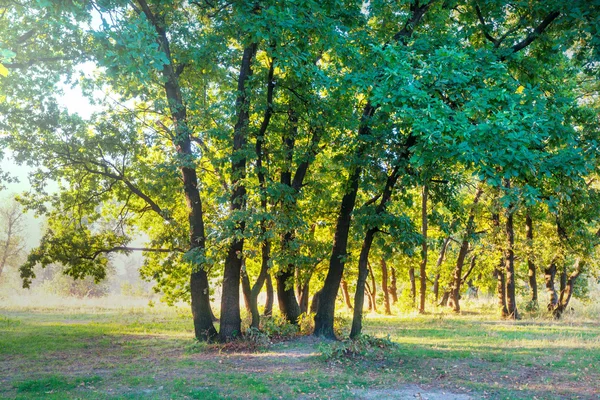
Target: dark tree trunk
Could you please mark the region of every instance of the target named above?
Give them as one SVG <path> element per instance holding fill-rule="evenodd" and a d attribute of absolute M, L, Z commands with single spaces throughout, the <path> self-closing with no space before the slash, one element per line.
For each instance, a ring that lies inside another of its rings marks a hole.
<path fill-rule="evenodd" d="M 139 0 L 142 11 L 157 32 L 159 45 L 169 61 L 163 65 L 162 73 L 164 81 L 164 88 L 174 128 L 173 143 L 178 154 L 185 160 L 192 160 L 194 156 L 191 146 L 190 132 L 187 119 L 187 111 L 182 99 L 181 89 L 170 50 L 169 39 L 163 24 L 153 13 L 145 0 Z M 191 306 L 196 339 L 209 341 L 216 338 L 217 333 L 213 323 L 210 302 L 209 283 L 207 274 L 202 265 L 194 265 L 190 277 Z M 184 191 L 188 212 L 190 250 L 205 253 L 205 235 L 202 204 L 198 188 L 198 180 L 196 170 L 185 166 L 180 166 Z"/>
<path fill-rule="evenodd" d="M 508 314 L 508 318 L 513 319 L 520 319 L 516 304 L 515 291 L 516 287 L 514 267 L 514 229 L 512 204 L 506 209 L 506 223 L 505 227 L 506 239 L 505 259 L 506 281 L 506 299 Z M 510 181 L 505 179 L 505 187 L 510 189 Z"/>
<path fill-rule="evenodd" d="M 529 212 L 526 215 L 526 236 L 528 247 L 527 261 L 528 267 L 528 272 L 529 284 L 531 291 L 531 303 L 536 309 L 538 305 L 538 292 L 536 274 L 536 267 L 534 262 L 533 245 L 533 224 L 531 216 Z"/>
<path fill-rule="evenodd" d="M 428 251 L 427 242 L 428 225 L 427 214 L 428 190 L 425 184 L 422 189 L 422 248 L 421 252 L 422 258 L 420 266 L 420 296 L 419 313 L 425 313 L 426 287 L 426 282 L 427 278 L 426 274 L 427 258 L 427 249 Z"/>
<path fill-rule="evenodd" d="M 377 292 L 375 275 L 371 265 L 370 262 L 367 261 L 369 272 L 369 273 L 371 280 L 371 287 L 369 288 L 371 296 L 371 300 L 373 305 L 373 311 L 377 313 Z"/>
<path fill-rule="evenodd" d="M 584 262 L 577 258 L 575 265 L 575 271 L 569 275 L 564 284 L 564 288 L 561 288 L 560 297 L 556 306 L 553 311 L 554 318 L 560 318 L 564 312 L 568 309 L 568 305 L 572 296 L 573 292 L 574 284 L 576 280 L 579 276 L 584 265 Z M 564 275 L 566 276 L 566 272 Z"/>
<path fill-rule="evenodd" d="M 501 256 L 498 264 L 494 271 L 494 276 L 497 280 L 496 293 L 497 293 L 498 305 L 502 317 L 505 318 L 508 316 L 508 311 L 506 301 L 506 295 L 505 291 L 506 283 L 504 268 L 504 256 Z M 492 223 L 496 232 L 499 232 L 500 228 L 500 214 L 495 211 L 492 215 Z"/>
<path fill-rule="evenodd" d="M 354 309 L 353 308 L 351 300 L 348 289 L 347 281 L 344 279 L 342 279 L 341 284 L 342 292 L 344 300 L 346 307 L 350 310 Z"/>
<path fill-rule="evenodd" d="M 310 279 L 309 279 L 304 282 L 300 289 L 299 301 L 299 305 L 301 314 L 304 313 L 304 314 L 308 312 L 309 298 L 309 289 Z"/>
<path fill-rule="evenodd" d="M 387 265 L 384 258 L 381 258 L 382 281 L 382 288 L 384 299 L 384 303 L 385 315 L 391 315 L 390 301 L 390 297 L 388 289 L 388 270 Z"/>
<path fill-rule="evenodd" d="M 474 232 L 475 226 L 474 222 L 475 216 L 475 210 L 483 191 L 481 185 L 477 190 L 471 207 L 469 213 L 469 217 L 466 224 L 464 236 L 462 241 L 453 275 L 453 285 L 451 289 L 451 296 L 452 307 L 454 312 L 460 312 L 460 292 L 462 281 L 462 270 L 469 247 L 469 242 Z"/>
<path fill-rule="evenodd" d="M 436 273 L 435 277 L 434 278 L 433 287 L 432 289 L 435 301 L 435 303 L 437 303 L 439 298 L 439 283 L 440 273 Z"/>
<path fill-rule="evenodd" d="M 232 185 L 233 190 L 230 201 L 230 209 L 233 214 L 246 208 L 246 188 L 244 184 L 246 173 L 246 158 L 243 154 L 247 143 L 249 118 L 248 101 L 246 90 L 246 83 L 252 73 L 252 60 L 256 52 L 257 44 L 250 44 L 244 51 L 238 79 L 237 97 L 236 101 L 237 119 L 234 129 L 233 148 L 231 165 Z M 230 340 L 241 333 L 241 324 L 239 302 L 240 275 L 243 259 L 243 252 L 244 240 L 242 235 L 233 238 L 229 247 L 225 261 L 222 289 L 220 326 L 219 339 L 223 342 Z M 245 220 L 236 221 L 236 229 L 242 233 L 245 229 Z"/>
<path fill-rule="evenodd" d="M 314 335 L 335 339 L 333 327 L 336 299 L 342 277 L 347 256 L 347 245 L 352 213 L 355 205 L 362 169 L 361 165 L 357 165 L 352 170 L 347 181 L 346 190 L 341 202 L 335 229 L 334 240 L 328 271 L 322 291 L 317 312 L 315 318 L 315 326 Z M 411 16 L 403 28 L 394 35 L 393 40 L 402 44 L 409 38 L 432 3 L 428 3 L 421 6 L 413 7 Z M 370 122 L 375 112 L 377 106 L 368 101 L 363 109 L 358 134 L 359 138 L 366 138 L 371 135 Z M 364 154 L 367 150 L 367 143 L 360 145 L 355 155 L 358 159 L 362 159 Z"/>
<path fill-rule="evenodd" d="M 310 311 L 312 313 L 316 313 L 318 309 L 320 299 L 321 291 L 321 289 L 314 294 L 311 302 Z"/>
<path fill-rule="evenodd" d="M 355 338 L 360 335 L 362 327 L 362 317 L 364 301 L 364 295 L 367 285 L 367 281 L 369 270 L 368 253 L 373 241 L 374 235 L 376 231 L 375 228 L 371 228 L 366 232 L 359 258 L 359 266 L 358 277 L 356 285 L 356 290 L 354 300 L 354 307 L 352 325 L 350 336 L 350 338 Z M 369 296 L 369 303 L 374 308 L 374 303 L 371 293 Z"/>
<path fill-rule="evenodd" d="M 396 304 L 398 300 L 397 295 L 397 282 L 396 271 L 394 267 L 390 267 L 391 273 L 391 281 L 389 289 L 391 297 L 392 297 L 392 304 Z"/>
<path fill-rule="evenodd" d="M 244 267 L 242 267 L 241 273 L 241 277 L 242 293 L 246 310 L 248 314 L 252 316 L 251 295 L 251 287 L 249 277 Z"/>
<path fill-rule="evenodd" d="M 438 304 L 438 306 L 444 306 L 444 307 L 449 305 L 450 296 L 451 294 L 451 290 L 446 290 L 443 295 L 442 298 Z"/>
<path fill-rule="evenodd" d="M 294 193 L 294 197 L 292 201 L 283 203 L 284 212 L 294 212 L 296 208 L 296 197 L 300 192 L 308 168 L 317 151 L 317 146 L 320 139 L 320 134 L 314 133 L 311 142 L 312 146 L 308 153 L 304 162 L 299 165 L 292 180 L 291 164 L 292 165 L 295 142 L 298 130 L 298 119 L 294 110 L 290 108 L 289 115 L 290 130 L 284 135 L 283 140 L 285 151 L 285 157 L 286 167 L 282 169 L 280 180 L 281 183 L 291 188 Z M 290 322 L 296 324 L 301 312 L 300 306 L 294 292 L 294 278 L 296 266 L 292 263 L 288 263 L 287 267 L 282 270 L 276 275 L 278 299 L 279 308 L 285 318 Z M 283 235 L 282 248 L 289 252 L 295 235 L 295 230 L 290 230 Z"/>
<path fill-rule="evenodd" d="M 410 289 L 411 307 L 414 308 L 416 303 L 416 287 L 415 272 L 414 267 L 411 266 L 409 269 L 409 273 Z"/>
<path fill-rule="evenodd" d="M 274 299 L 273 300 L 274 294 L 272 280 L 270 273 L 268 273 L 266 277 L 266 298 L 264 310 L 264 315 L 267 316 L 271 316 L 272 314 L 273 305 Z"/>

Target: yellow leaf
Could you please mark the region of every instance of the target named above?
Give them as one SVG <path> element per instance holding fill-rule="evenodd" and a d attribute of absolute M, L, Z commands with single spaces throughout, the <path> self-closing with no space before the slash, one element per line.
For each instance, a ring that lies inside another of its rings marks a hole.
<path fill-rule="evenodd" d="M 517 95 L 518 94 L 524 93 L 523 92 L 525 88 L 525 87 L 521 85 L 521 86 L 518 87 L 516 91 Z"/>
<path fill-rule="evenodd" d="M 8 70 L 5 66 L 0 63 L 0 75 L 4 76 L 5 78 L 8 74 Z"/>

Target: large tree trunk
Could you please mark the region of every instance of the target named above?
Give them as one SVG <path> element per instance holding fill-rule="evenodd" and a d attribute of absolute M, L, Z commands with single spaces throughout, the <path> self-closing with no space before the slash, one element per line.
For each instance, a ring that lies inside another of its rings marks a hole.
<path fill-rule="evenodd" d="M 398 300 L 397 293 L 397 280 L 396 271 L 394 267 L 390 267 L 391 273 L 391 281 L 389 289 L 392 299 L 392 304 L 396 304 Z"/>
<path fill-rule="evenodd" d="M 381 260 L 382 280 L 382 288 L 384 299 L 384 303 L 385 315 L 391 315 L 390 301 L 390 297 L 388 289 L 388 270 L 387 265 L 384 258 L 382 256 Z"/>
<path fill-rule="evenodd" d="M 553 311 L 553 316 L 557 319 L 561 317 L 563 313 L 567 310 L 569 303 L 573 293 L 574 284 L 576 280 L 579 276 L 584 265 L 584 262 L 579 259 L 577 259 L 575 263 L 575 270 L 568 277 L 565 281 L 563 289 L 561 287 L 560 297 L 556 306 Z"/>
<path fill-rule="evenodd" d="M 474 222 L 475 216 L 475 209 L 483 192 L 482 185 L 477 190 L 471 207 L 469 213 L 469 217 L 466 224 L 465 231 L 453 275 L 453 285 L 451 289 L 451 296 L 450 294 L 453 310 L 455 312 L 460 312 L 460 292 L 462 281 L 462 270 L 469 247 L 469 242 L 474 232 L 475 226 Z"/>
<path fill-rule="evenodd" d="M 145 0 L 139 0 L 140 7 L 147 19 L 154 27 L 158 35 L 158 41 L 162 50 L 169 61 L 168 63 L 164 63 L 162 73 L 164 81 L 164 87 L 174 128 L 173 143 L 177 152 L 186 161 L 185 166 L 180 166 L 188 214 L 190 251 L 196 251 L 203 254 L 205 250 L 205 234 L 202 204 L 198 188 L 198 180 L 196 170 L 187 166 L 194 157 L 191 146 L 190 131 L 188 126 L 187 111 L 182 99 L 181 89 L 178 75 L 175 70 L 175 64 L 171 54 L 169 40 L 165 28 L 158 18 L 153 13 Z M 193 265 L 190 280 L 191 307 L 196 338 L 200 340 L 213 340 L 217 335 L 213 322 L 211 309 L 208 277 L 202 265 Z"/>
<path fill-rule="evenodd" d="M 426 274 L 427 258 L 427 249 L 428 251 L 427 242 L 428 225 L 427 214 L 428 189 L 425 184 L 422 189 L 422 250 L 421 252 L 422 258 L 420 266 L 420 296 L 419 313 L 425 313 L 426 287 L 426 282 L 427 278 Z"/>
<path fill-rule="evenodd" d="M 299 305 L 301 314 L 304 314 L 308 312 L 309 300 L 310 279 L 306 280 L 300 289 L 299 301 Z"/>
<path fill-rule="evenodd" d="M 342 293 L 346 307 L 350 310 L 354 309 L 353 308 L 350 296 L 349 294 L 347 281 L 343 278 L 341 282 Z"/>
<path fill-rule="evenodd" d="M 515 291 L 516 287 L 514 267 L 514 229 L 512 204 L 506 209 L 506 223 L 505 227 L 506 239 L 505 259 L 506 281 L 506 297 L 507 301 L 508 318 L 515 319 L 520 319 L 516 304 Z M 510 181 L 505 179 L 505 187 L 510 189 Z"/>
<path fill-rule="evenodd" d="M 355 204 L 362 172 L 362 166 L 357 165 L 351 170 L 345 187 L 347 188 L 341 202 L 335 229 L 334 240 L 328 271 L 321 294 L 318 308 L 315 318 L 315 326 L 314 335 L 335 339 L 333 325 L 335 310 L 335 301 L 343 274 L 347 252 L 348 237 L 351 223 L 351 217 Z M 410 37 L 432 3 L 428 3 L 421 6 L 412 7 L 412 13 L 405 26 L 394 35 L 393 40 L 402 44 L 406 44 L 406 39 Z M 368 101 L 363 109 L 358 134 L 359 138 L 366 138 L 371 136 L 370 123 L 376 110 L 377 106 Z M 367 144 L 363 143 L 359 147 L 355 155 L 360 160 L 367 150 Z"/>
<path fill-rule="evenodd" d="M 238 80 L 238 86 L 236 103 L 237 119 L 234 129 L 233 148 L 231 165 L 232 183 L 233 191 L 230 200 L 230 208 L 232 215 L 246 208 L 246 188 L 244 182 L 246 174 L 246 158 L 243 154 L 246 150 L 249 119 L 248 100 L 246 90 L 246 83 L 252 73 L 252 61 L 257 49 L 257 44 L 251 44 L 244 49 Z M 219 339 L 223 342 L 230 340 L 241 333 L 241 325 L 239 299 L 240 276 L 243 259 L 243 252 L 244 240 L 242 235 L 237 235 L 231 240 L 225 261 L 221 303 L 221 313 Z M 236 229 L 242 233 L 245 228 L 245 220 L 236 221 Z"/>
<path fill-rule="evenodd" d="M 536 267 L 534 262 L 533 245 L 533 224 L 531 216 L 529 212 L 527 212 L 526 217 L 526 236 L 528 249 L 527 256 L 528 272 L 529 284 L 531 291 L 531 305 L 537 309 L 538 303 L 538 292 L 536 274 Z"/>

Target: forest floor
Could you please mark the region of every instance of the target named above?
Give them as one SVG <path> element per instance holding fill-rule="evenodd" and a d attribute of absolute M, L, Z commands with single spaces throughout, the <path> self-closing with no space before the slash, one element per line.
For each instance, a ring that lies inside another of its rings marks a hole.
<path fill-rule="evenodd" d="M 249 346 L 217 347 L 194 342 L 190 315 L 186 309 L 142 306 L 106 306 L 97 304 L 28 306 L 0 305 L 0 398 L 53 399 L 78 398 L 92 399 L 249 398 L 273 398 L 432 399 L 596 399 L 600 398 L 600 313 L 567 315 L 562 321 L 554 321 L 541 316 L 527 316 L 518 322 L 500 321 L 489 307 L 457 315 L 436 308 L 432 314 L 394 316 L 368 315 L 364 325 L 369 336 L 388 337 L 395 344 L 374 348 L 354 356 L 335 350 L 346 349 L 343 342 L 324 342 L 309 336 L 302 336 L 256 348 Z"/>

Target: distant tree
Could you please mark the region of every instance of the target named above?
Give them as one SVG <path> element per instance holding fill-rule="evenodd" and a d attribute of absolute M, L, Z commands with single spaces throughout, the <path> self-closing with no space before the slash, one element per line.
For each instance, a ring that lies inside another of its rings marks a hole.
<path fill-rule="evenodd" d="M 22 209 L 16 201 L 12 200 L 0 205 L 0 277 L 6 265 L 15 265 L 18 261 L 19 257 L 24 254 L 24 238 L 22 235 L 24 232 L 24 214 Z"/>

